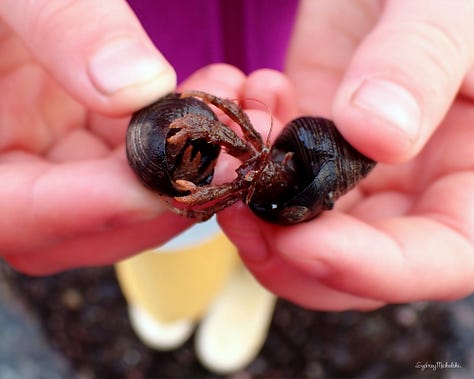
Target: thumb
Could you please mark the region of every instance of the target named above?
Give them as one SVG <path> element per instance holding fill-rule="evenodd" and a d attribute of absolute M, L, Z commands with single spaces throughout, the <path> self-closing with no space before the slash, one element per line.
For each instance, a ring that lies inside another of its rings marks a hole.
<path fill-rule="evenodd" d="M 398 162 L 407 160 L 420 151 L 448 110 L 474 60 L 474 29 L 471 24 L 474 17 L 474 3 L 468 0 L 446 1 L 418 0 L 392 0 L 387 2 L 383 15 L 378 24 L 358 48 L 337 94 L 333 109 L 334 118 L 342 133 L 362 152 L 379 161 Z"/>
<path fill-rule="evenodd" d="M 158 97 L 174 89 L 176 77 L 173 69 L 159 52 L 155 48 L 132 11 L 124 0 L 84 0 L 78 1 L 46 0 L 29 1 L 21 0 L 1 0 L 0 5 L 0 17 L 18 34 L 32 54 L 54 78 L 80 102 L 93 110 L 112 115 L 125 114 L 149 103 Z"/>

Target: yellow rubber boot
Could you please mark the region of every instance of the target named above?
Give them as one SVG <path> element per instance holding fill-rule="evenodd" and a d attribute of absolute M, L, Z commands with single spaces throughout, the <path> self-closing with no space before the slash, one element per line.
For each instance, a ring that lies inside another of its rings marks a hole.
<path fill-rule="evenodd" d="M 276 297 L 261 286 L 242 264 L 233 273 L 229 281 L 216 298 L 201 321 L 195 337 L 196 352 L 202 364 L 212 371 L 219 374 L 231 374 L 244 368 L 255 359 L 266 339 L 273 314 Z"/>
<path fill-rule="evenodd" d="M 223 233 L 214 218 L 207 222 L 196 225 L 158 249 L 145 252 L 118 263 L 116 269 L 118 280 L 129 305 L 130 317 L 133 327 L 143 342 L 157 349 L 170 349 L 180 345 L 192 332 L 194 322 L 200 318 L 225 284 L 238 262 L 236 249 Z"/>
<path fill-rule="evenodd" d="M 206 223 L 197 225 L 159 249 L 146 252 L 117 264 L 116 268 L 119 281 L 128 303 L 131 323 L 136 333 L 145 344 L 155 349 L 164 350 L 174 349 L 186 341 L 195 329 L 195 324 L 200 321 L 195 340 L 196 353 L 201 363 L 211 371 L 220 374 L 229 374 L 242 369 L 252 361 L 260 350 L 265 340 L 272 317 L 276 298 L 262 287 L 250 274 L 237 256 L 235 247 L 227 240 L 214 219 Z"/>

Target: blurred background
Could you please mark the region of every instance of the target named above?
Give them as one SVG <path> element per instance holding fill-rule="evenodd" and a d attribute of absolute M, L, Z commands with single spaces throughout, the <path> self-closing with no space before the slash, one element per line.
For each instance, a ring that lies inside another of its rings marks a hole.
<path fill-rule="evenodd" d="M 195 355 L 192 339 L 179 349 L 169 352 L 160 352 L 147 348 L 137 339 L 129 323 L 126 304 L 116 279 L 113 267 L 82 269 L 44 278 L 33 278 L 16 273 L 4 264 L 0 262 L 0 379 L 125 378 L 129 379 L 168 378 L 220 378 L 201 366 Z M 335 313 L 309 311 L 279 299 L 267 339 L 259 355 L 247 368 L 230 376 L 235 379 L 256 378 L 428 378 L 474 378 L 474 296 L 452 303 L 419 303 L 391 306 L 370 313 L 350 312 Z M 446 363 L 460 367 L 443 368 Z"/>

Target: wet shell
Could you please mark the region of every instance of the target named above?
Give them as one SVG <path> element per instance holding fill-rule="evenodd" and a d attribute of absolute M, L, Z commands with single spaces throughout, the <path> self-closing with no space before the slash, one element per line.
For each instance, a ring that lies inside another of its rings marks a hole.
<path fill-rule="evenodd" d="M 335 200 L 353 188 L 362 178 L 366 176 L 375 165 L 374 161 L 366 157 L 353 148 L 340 134 L 332 121 L 323 118 L 309 117 L 299 117 L 286 126 L 273 145 L 271 151 L 271 162 L 279 161 L 284 163 L 288 178 L 284 188 L 279 193 L 275 189 L 276 196 L 269 196 L 269 184 L 265 179 L 267 175 L 262 174 L 262 179 L 256 185 L 254 193 L 249 202 L 250 208 L 260 217 L 270 222 L 280 224 L 291 224 L 309 220 L 317 216 L 323 211 L 332 209 Z"/>
<path fill-rule="evenodd" d="M 177 131 L 169 128 L 171 122 L 188 114 L 195 114 L 204 116 L 212 120 L 218 119 L 210 107 L 200 100 L 191 97 L 183 99 L 177 94 L 170 94 L 151 105 L 135 113 L 130 122 L 126 138 L 126 152 L 129 163 L 139 179 L 149 188 L 163 195 L 173 197 L 187 194 L 174 186 L 176 179 L 185 179 L 199 185 L 208 184 L 212 179 L 214 166 L 220 151 L 220 146 L 208 142 L 203 139 L 189 140 L 177 150 L 171 152 L 167 139 Z M 199 155 L 199 164 L 195 165 L 186 162 L 184 153 L 191 145 L 192 159 Z"/>

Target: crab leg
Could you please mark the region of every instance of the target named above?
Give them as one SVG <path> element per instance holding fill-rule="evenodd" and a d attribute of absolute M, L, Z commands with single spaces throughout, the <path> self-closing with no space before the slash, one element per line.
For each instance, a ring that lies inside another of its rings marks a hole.
<path fill-rule="evenodd" d="M 223 194 L 224 197 L 218 200 L 212 204 L 206 206 L 202 208 L 190 208 L 184 207 L 182 208 L 174 205 L 169 202 L 167 204 L 173 211 L 177 213 L 185 216 L 199 219 L 203 221 L 207 220 L 219 211 L 235 203 L 240 200 L 243 195 L 245 194 L 245 190 L 241 189 L 237 189 L 235 185 L 231 188 L 228 188 L 227 194 Z M 176 197 L 175 200 L 180 201 L 184 198 L 182 197 Z M 202 202 L 203 205 L 210 200 L 208 199 Z M 190 205 L 187 201 L 182 205 Z M 192 198 L 194 195 L 188 195 Z M 214 188 L 210 191 L 213 192 Z M 200 205 L 198 204 L 192 204 L 195 205 Z"/>
<path fill-rule="evenodd" d="M 205 221 L 212 217 L 216 213 L 232 205 L 240 200 L 239 197 L 228 197 L 218 201 L 214 204 L 203 209 L 185 209 L 175 208 L 182 214 L 188 217 L 195 218 L 199 219 L 201 221 Z M 239 192 L 240 195 L 243 195 L 243 191 L 242 193 Z"/>
<path fill-rule="evenodd" d="M 212 121 L 199 115 L 193 114 L 188 114 L 173 121 L 170 125 L 170 129 L 178 129 L 177 133 L 168 138 L 166 142 L 173 144 L 179 144 L 189 139 L 193 139 L 204 138 L 207 142 L 220 145 L 225 148 L 227 153 L 243 161 L 245 161 L 255 155 L 256 153 L 250 144 L 241 138 L 229 127 L 220 121 L 214 120 Z"/>
<path fill-rule="evenodd" d="M 221 109 L 228 117 L 239 125 L 245 137 L 251 144 L 255 150 L 259 152 L 268 148 L 263 141 L 261 135 L 256 131 L 246 113 L 236 104 L 232 100 L 225 99 L 200 91 L 186 91 L 181 94 L 181 98 L 192 97 L 196 97 Z"/>

